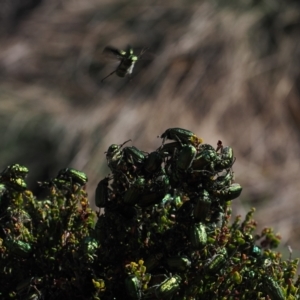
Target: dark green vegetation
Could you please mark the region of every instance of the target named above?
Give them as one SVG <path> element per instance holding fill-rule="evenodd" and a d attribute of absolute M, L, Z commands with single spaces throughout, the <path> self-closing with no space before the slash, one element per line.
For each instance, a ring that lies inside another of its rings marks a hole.
<path fill-rule="evenodd" d="M 0 148 L 1 162 L 0 171 L 17 161 L 31 170 L 25 181 L 35 195 L 39 195 L 35 183 L 55 176 L 62 167 L 69 166 L 85 171 L 89 178 L 87 189 L 89 196 L 93 200 L 97 184 L 108 172 L 103 153 L 113 143 L 119 144 L 132 137 L 134 146 L 150 152 L 159 146 L 154 138 L 170 127 L 199 128 L 199 135 L 215 147 L 215 140 L 210 140 L 209 136 L 221 137 L 224 143 L 233 147 L 239 164 L 233 170 L 244 190 L 239 201 L 233 201 L 233 211 L 244 211 L 245 207 L 257 207 L 255 218 L 259 223 L 285 233 L 283 244 L 292 245 L 295 255 L 300 256 L 300 231 L 298 227 L 300 208 L 297 202 L 300 194 L 298 162 L 300 146 L 300 56 L 299 47 L 300 25 L 300 2 L 295 0 L 229 1 L 185 1 L 143 2 L 135 0 L 83 1 L 74 10 L 74 0 L 41 1 L 41 5 L 18 21 L 19 26 L 11 28 L 14 23 L 8 17 L 19 15 L 13 7 L 26 5 L 34 0 L 19 1 L 6 1 L 0 12 L 0 32 L 7 31 L 6 35 L 1 34 L 0 65 L 1 87 L 0 100 L 0 125 L 2 136 Z M 126 44 L 132 45 L 135 55 L 140 55 L 140 49 L 150 47 L 144 55 L 153 54 L 155 59 L 145 61 L 144 56 L 135 63 L 131 81 L 114 74 L 101 83 L 102 79 L 117 68 L 117 64 L 109 64 L 101 55 L 107 44 L 126 51 Z"/>
<path fill-rule="evenodd" d="M 298 260 L 282 260 L 280 254 L 270 250 L 278 246 L 280 238 L 267 228 L 259 234 L 255 232 L 256 224 L 253 218 L 254 208 L 246 216 L 244 220 L 237 216 L 231 223 L 231 202 L 241 194 L 242 187 L 234 181 L 233 166 L 235 159 L 232 147 L 223 147 L 221 140 L 215 147 L 204 143 L 192 132 L 179 128 L 172 128 L 162 133 L 163 143 L 155 152 L 147 153 L 133 146 L 124 146 L 127 142 L 111 145 L 106 152 L 107 162 L 112 174 L 99 181 L 95 195 L 96 206 L 105 209 L 104 213 L 97 212 L 98 219 L 94 225 L 95 213 L 90 209 L 85 188 L 88 178 L 84 173 L 71 168 L 62 169 L 55 178 L 38 184 L 49 193 L 45 200 L 39 200 L 28 190 L 25 180 L 29 170 L 25 167 L 15 164 L 8 167 L 0 174 L 0 267 L 1 271 L 0 284 L 1 299 L 25 299 L 30 300 L 51 299 L 180 299 L 252 299 L 279 300 L 300 298 L 300 280 L 295 278 Z M 170 139 L 171 143 L 165 143 L 165 139 Z"/>

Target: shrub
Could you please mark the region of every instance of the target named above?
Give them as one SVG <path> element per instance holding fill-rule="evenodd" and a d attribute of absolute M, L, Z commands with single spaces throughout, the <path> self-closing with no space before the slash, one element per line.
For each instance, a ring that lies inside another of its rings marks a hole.
<path fill-rule="evenodd" d="M 95 204 L 106 212 L 97 212 L 97 220 L 94 226 L 95 214 L 90 207 L 85 188 L 87 177 L 84 173 L 71 168 L 62 169 L 55 178 L 39 184 L 49 193 L 45 199 L 39 200 L 28 190 L 25 180 L 28 171 L 26 167 L 17 164 L 9 166 L 0 174 L 0 261 L 1 275 L 0 282 L 2 299 L 208 299 L 299 299 L 299 279 L 295 278 L 298 260 L 282 261 L 281 254 L 271 250 L 278 246 L 280 239 L 270 228 L 264 229 L 260 234 L 256 233 L 256 223 L 253 219 L 254 208 L 249 212 L 243 221 L 238 215 L 231 223 L 231 200 L 237 199 L 243 188 L 234 179 L 232 168 L 235 160 L 232 147 L 224 147 L 220 140 L 215 148 L 207 144 L 190 131 L 179 128 L 171 128 L 162 133 L 163 142 L 160 148 L 148 154 L 132 146 L 124 146 L 128 141 L 120 145 L 112 144 L 105 154 L 112 173 L 100 181 L 96 189 Z M 170 143 L 164 143 L 168 139 L 174 140 Z"/>

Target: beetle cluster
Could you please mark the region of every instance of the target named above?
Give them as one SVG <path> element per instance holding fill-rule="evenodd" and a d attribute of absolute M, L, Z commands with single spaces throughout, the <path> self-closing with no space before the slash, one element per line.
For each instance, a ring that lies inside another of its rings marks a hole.
<path fill-rule="evenodd" d="M 0 299 L 44 300 L 65 299 L 99 300 L 128 299 L 174 299 L 183 300 L 202 299 L 223 300 L 250 299 L 267 300 L 300 299 L 300 279 L 294 280 L 299 260 L 283 261 L 278 253 L 272 251 L 278 244 L 280 238 L 270 229 L 266 228 L 259 234 L 253 234 L 257 226 L 253 218 L 254 208 L 249 212 L 243 221 L 238 217 L 229 224 L 231 214 L 230 201 L 238 197 L 242 189 L 234 180 L 233 171 L 234 155 L 231 147 L 224 147 L 220 141 L 215 148 L 206 144 L 191 131 L 173 127 L 162 134 L 163 144 L 155 151 L 147 153 L 125 143 L 118 145 L 112 144 L 106 152 L 107 161 L 112 173 L 99 182 L 95 195 L 96 205 L 104 210 L 95 223 L 95 215 L 90 208 L 85 188 L 88 178 L 83 172 L 70 168 L 61 169 L 55 178 L 39 183 L 48 196 L 39 201 L 27 188 L 26 179 L 28 168 L 17 164 L 6 167 L 0 175 Z"/>
<path fill-rule="evenodd" d="M 260 271 L 255 274 L 257 281 L 255 287 L 245 299 L 259 299 L 260 287 L 266 289 L 260 293 L 278 300 L 285 299 L 283 292 L 266 270 L 261 248 L 255 246 L 255 240 L 251 235 L 254 225 L 250 222 L 232 226 L 227 225 L 230 214 L 230 201 L 238 197 L 243 188 L 235 182 L 232 167 L 235 160 L 232 148 L 223 146 L 219 140 L 216 147 L 206 144 L 191 131 L 179 128 L 172 128 L 167 130 L 160 136 L 163 140 L 162 145 L 155 152 L 147 153 L 133 146 L 124 146 L 128 141 L 120 145 L 114 144 L 109 147 L 106 153 L 107 162 L 112 174 L 100 181 L 96 189 L 95 200 L 96 206 L 105 210 L 104 214 L 99 213 L 94 235 L 101 245 L 99 256 L 103 257 L 102 276 L 109 279 L 107 273 L 115 275 L 105 282 L 109 291 L 113 287 L 113 296 L 120 300 L 126 291 L 128 299 L 242 299 L 237 296 L 246 288 L 252 284 L 241 280 L 243 276 L 250 279 L 249 268 L 242 263 L 237 263 L 243 256 L 245 260 L 257 263 Z M 141 262 L 145 268 L 142 276 L 125 268 L 129 262 Z M 104 294 L 104 299 L 112 299 L 110 295 Z M 266 245 L 270 246 L 271 241 L 264 241 Z M 165 144 L 166 139 L 173 141 Z M 238 284 L 238 288 L 231 286 Z"/>

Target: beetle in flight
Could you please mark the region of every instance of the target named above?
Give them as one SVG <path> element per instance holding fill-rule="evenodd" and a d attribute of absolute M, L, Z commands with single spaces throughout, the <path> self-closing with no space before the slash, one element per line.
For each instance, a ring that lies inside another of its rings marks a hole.
<path fill-rule="evenodd" d="M 126 49 L 127 50 L 119 50 L 115 48 L 108 46 L 103 50 L 104 55 L 105 54 L 112 55 L 120 61 L 120 62 L 117 68 L 112 72 L 101 80 L 102 83 L 106 78 L 107 78 L 113 74 L 116 73 L 117 76 L 121 77 L 130 76 L 132 73 L 135 64 L 140 58 L 147 49 L 147 48 L 142 50 L 140 54 L 138 56 L 134 54 L 133 49 L 129 44 Z"/>

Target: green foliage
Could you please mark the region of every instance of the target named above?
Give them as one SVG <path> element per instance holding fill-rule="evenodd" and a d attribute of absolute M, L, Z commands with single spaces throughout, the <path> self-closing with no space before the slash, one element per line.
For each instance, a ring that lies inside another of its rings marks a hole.
<path fill-rule="evenodd" d="M 266 299 L 280 300 L 300 298 L 300 279 L 295 278 L 299 259 L 283 261 L 280 254 L 274 251 L 281 239 L 269 227 L 257 234 L 253 208 L 242 221 L 240 215 L 231 222 L 231 201 L 239 197 L 242 187 L 234 181 L 232 166 L 235 160 L 232 148 L 223 146 L 220 140 L 216 149 L 206 144 L 192 132 L 178 128 L 172 128 L 163 133 L 163 145 L 155 151 L 148 154 L 134 147 L 113 144 L 108 149 L 106 156 L 112 175 L 101 180 L 97 188 L 95 204 L 105 209 L 105 213 L 98 212 L 95 226 L 95 214 L 89 206 L 85 186 L 88 180 L 86 174 L 71 168 L 62 169 L 56 177 L 46 182 L 40 182 L 40 186 L 49 192 L 45 200 L 38 200 L 28 189 L 25 181 L 28 169 L 17 164 L 9 166 L 0 174 L 0 287 L 1 299 L 105 299 Z M 165 145 L 166 138 L 176 141 Z"/>
<path fill-rule="evenodd" d="M 84 299 L 86 290 L 94 290 L 92 281 L 94 277 L 90 267 L 96 257 L 95 253 L 98 247 L 98 243 L 90 237 L 93 229 L 95 215 L 89 207 L 87 195 L 83 188 L 85 183 L 80 176 L 85 174 L 74 170 L 76 175 L 74 179 L 73 169 L 63 169 L 55 179 L 40 184 L 50 190 L 46 200 L 38 200 L 26 187 L 25 178 L 28 172 L 27 168 L 17 165 L 7 167 L 1 174 L 0 231 L 0 250 L 1 256 L 0 260 L 1 276 L 1 299 L 59 299 L 64 298 L 71 299 L 71 295 L 79 295 Z"/>

